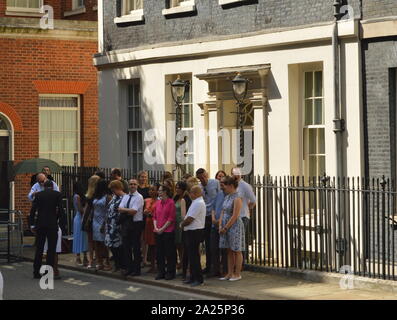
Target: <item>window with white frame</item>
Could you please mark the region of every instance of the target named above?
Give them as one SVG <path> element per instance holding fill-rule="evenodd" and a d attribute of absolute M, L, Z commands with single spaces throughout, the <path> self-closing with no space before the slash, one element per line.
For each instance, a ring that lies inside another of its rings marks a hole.
<path fill-rule="evenodd" d="M 84 0 L 73 0 L 73 9 L 77 9 L 85 7 L 84 6 Z"/>
<path fill-rule="evenodd" d="M 122 14 L 124 15 L 128 15 L 137 10 L 142 10 L 143 8 L 143 0 L 122 0 Z"/>
<path fill-rule="evenodd" d="M 189 5 L 194 5 L 194 0 L 169 0 L 169 7 L 171 8 L 180 6 Z"/>
<path fill-rule="evenodd" d="M 14 11 L 25 11 L 30 12 L 28 11 L 38 12 L 43 4 L 43 0 L 7 0 L 7 10 Z"/>
<path fill-rule="evenodd" d="M 323 71 L 311 71 L 309 72 L 304 72 L 304 122 L 303 127 L 304 149 L 304 166 L 305 176 L 310 177 L 315 177 L 323 175 L 325 172 L 326 159 L 325 150 L 325 131 L 324 110 L 323 87 Z"/>
<path fill-rule="evenodd" d="M 39 151 L 40 157 L 53 160 L 62 165 L 76 166 L 80 164 L 80 100 L 79 96 L 65 95 L 41 95 L 39 98 Z"/>
<path fill-rule="evenodd" d="M 128 95 L 127 99 L 128 111 L 128 147 L 129 169 L 136 173 L 143 169 L 143 141 L 142 118 L 140 98 L 140 83 L 139 79 L 135 79 L 132 83 L 128 84 L 127 91 Z"/>

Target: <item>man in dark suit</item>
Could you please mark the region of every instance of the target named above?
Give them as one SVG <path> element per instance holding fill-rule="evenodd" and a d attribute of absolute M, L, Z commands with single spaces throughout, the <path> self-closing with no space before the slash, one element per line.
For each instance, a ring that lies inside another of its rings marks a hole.
<path fill-rule="evenodd" d="M 58 221 L 62 213 L 62 196 L 60 192 L 53 190 L 53 184 L 51 180 L 47 180 L 44 185 L 44 190 L 36 194 L 30 213 L 29 222 L 32 232 L 36 234 L 36 250 L 34 264 L 34 278 L 41 278 L 40 274 L 40 270 L 42 263 L 42 256 L 46 239 L 48 239 L 48 248 L 46 264 L 54 267 L 56 248 L 58 233 Z M 36 210 L 38 214 L 36 218 Z"/>

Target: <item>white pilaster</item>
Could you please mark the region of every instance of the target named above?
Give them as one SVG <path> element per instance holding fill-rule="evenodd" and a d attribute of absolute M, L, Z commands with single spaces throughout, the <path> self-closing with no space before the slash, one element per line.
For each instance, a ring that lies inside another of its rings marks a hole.
<path fill-rule="evenodd" d="M 216 104 L 215 106 L 211 105 L 208 109 L 209 139 L 208 141 L 209 143 L 208 147 L 209 157 L 209 166 L 208 168 L 210 177 L 214 177 L 219 168 L 219 161 L 218 152 L 219 148 L 218 139 L 218 128 L 219 130 L 218 121 L 218 117 Z"/>
<path fill-rule="evenodd" d="M 98 50 L 100 53 L 104 52 L 104 35 L 103 16 L 103 12 L 104 14 L 103 7 L 103 0 L 98 0 L 98 11 L 97 9 L 98 17 Z"/>

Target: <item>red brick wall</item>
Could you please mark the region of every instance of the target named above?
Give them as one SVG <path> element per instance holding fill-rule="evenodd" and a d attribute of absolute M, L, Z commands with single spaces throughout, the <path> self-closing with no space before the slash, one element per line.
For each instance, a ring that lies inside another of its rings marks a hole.
<path fill-rule="evenodd" d="M 14 153 L 16 161 L 37 157 L 39 152 L 38 122 L 39 118 L 38 105 L 38 93 L 33 83 L 36 80 L 83 81 L 90 84 L 82 98 L 81 119 L 81 157 L 83 166 L 98 166 L 98 127 L 97 88 L 97 72 L 92 63 L 92 56 L 97 50 L 97 41 L 79 41 L 23 39 L 0 38 L 0 93 L 0 102 L 8 105 L 17 112 L 22 121 L 22 131 L 16 131 L 14 138 Z M 15 185 L 15 206 L 17 210 L 22 210 L 24 214 L 29 214 L 30 204 L 27 199 L 27 194 L 30 188 L 30 175 L 17 177 Z"/>
<path fill-rule="evenodd" d="M 65 0 L 67 1 L 59 0 L 44 0 L 44 4 L 52 6 L 54 10 L 54 19 L 80 20 L 93 21 L 97 21 L 97 11 L 93 11 L 93 7 L 97 5 L 97 0 L 86 0 L 84 1 L 86 9 L 86 12 L 82 14 L 69 16 L 70 17 L 64 17 L 63 12 L 72 10 L 72 0 Z M 0 0 L 0 17 L 4 17 L 6 10 L 6 0 Z M 12 17 L 18 17 L 17 15 Z"/>

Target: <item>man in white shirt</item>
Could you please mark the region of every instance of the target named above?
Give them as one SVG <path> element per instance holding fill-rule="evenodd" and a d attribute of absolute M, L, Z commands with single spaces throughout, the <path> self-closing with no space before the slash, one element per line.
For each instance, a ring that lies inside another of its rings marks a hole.
<path fill-rule="evenodd" d="M 202 195 L 202 190 L 200 186 L 196 185 L 191 188 L 190 195 L 192 202 L 183 222 L 181 222 L 181 226 L 186 232 L 186 237 L 191 274 L 191 278 L 183 283 L 187 284 L 191 284 L 191 286 L 197 286 L 203 284 L 203 276 L 201 267 L 199 246 L 203 239 L 204 233 L 206 214 L 206 205 Z"/>
<path fill-rule="evenodd" d="M 31 190 L 28 195 L 28 199 L 32 202 L 33 202 L 35 195 L 39 192 L 44 191 L 44 184 L 48 179 L 44 173 L 40 173 L 38 174 L 37 175 L 37 182 L 32 186 Z M 59 188 L 57 184 L 53 181 L 53 190 L 55 191 L 59 191 Z"/>
<path fill-rule="evenodd" d="M 238 186 L 237 190 L 243 202 L 243 205 L 240 214 L 240 216 L 243 222 L 245 231 L 245 235 L 246 251 L 243 252 L 243 258 L 245 263 L 247 262 L 248 252 L 248 247 L 251 242 L 251 234 L 250 221 L 251 213 L 256 204 L 256 197 L 251 185 L 246 182 L 242 179 L 242 174 L 240 168 L 233 168 L 231 172 L 232 176 L 238 180 Z"/>
<path fill-rule="evenodd" d="M 132 179 L 128 182 L 130 193 L 124 196 L 119 206 L 120 218 L 121 223 L 122 245 L 123 249 L 124 263 L 126 270 L 123 276 L 139 276 L 141 273 L 141 234 L 143 230 L 143 212 L 144 200 L 141 194 L 137 193 L 138 183 L 136 179 Z M 132 260 L 132 254 L 133 253 L 134 257 Z"/>

